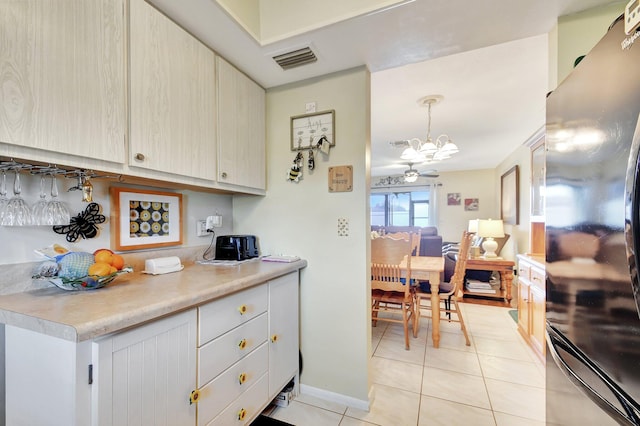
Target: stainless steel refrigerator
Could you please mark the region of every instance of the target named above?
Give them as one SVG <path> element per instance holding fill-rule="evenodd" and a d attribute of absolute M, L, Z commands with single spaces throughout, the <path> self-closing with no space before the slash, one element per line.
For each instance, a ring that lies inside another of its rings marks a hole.
<path fill-rule="evenodd" d="M 638 306 L 639 290 L 636 266 L 640 261 L 640 122 L 640 32 L 625 33 L 624 16 L 614 22 L 605 36 L 547 99 L 547 140 L 545 184 L 547 334 L 546 385 L 546 417 L 548 425 L 577 425 L 640 424 L 640 320 Z"/>

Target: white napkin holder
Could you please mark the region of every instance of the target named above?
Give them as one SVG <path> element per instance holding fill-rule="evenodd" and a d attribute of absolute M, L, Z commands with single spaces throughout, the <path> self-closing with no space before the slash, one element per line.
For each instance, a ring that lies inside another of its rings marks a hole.
<path fill-rule="evenodd" d="M 180 259 L 176 256 L 172 256 L 168 257 L 164 257 L 160 258 L 149 259 L 145 261 L 145 270 L 141 271 L 146 274 L 156 275 L 170 273 L 180 271 L 185 268 L 183 264 L 182 266 Z"/>

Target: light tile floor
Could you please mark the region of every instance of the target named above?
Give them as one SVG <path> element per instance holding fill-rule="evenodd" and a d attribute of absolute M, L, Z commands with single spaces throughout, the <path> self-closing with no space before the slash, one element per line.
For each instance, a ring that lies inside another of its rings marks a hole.
<path fill-rule="evenodd" d="M 388 426 L 423 425 L 526 426 L 545 425 L 545 395 L 544 366 L 524 342 L 508 312 L 510 308 L 463 303 L 461 307 L 471 340 L 471 346 L 466 346 L 459 324 L 441 321 L 441 339 L 439 348 L 433 348 L 429 319 L 421 319 L 418 338 L 411 340 L 411 350 L 404 350 L 402 325 L 379 322 L 377 327 L 372 328 L 372 357 L 370 369 L 374 396 L 369 413 L 301 394 L 287 407 L 277 407 L 270 413 L 271 417 L 299 426 L 364 426 L 373 425 Z"/>

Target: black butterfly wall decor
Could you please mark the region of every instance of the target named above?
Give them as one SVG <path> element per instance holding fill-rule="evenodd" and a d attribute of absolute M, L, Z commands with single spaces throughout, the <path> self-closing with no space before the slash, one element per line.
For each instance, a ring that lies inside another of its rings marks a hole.
<path fill-rule="evenodd" d="M 66 240 L 69 242 L 75 242 L 81 235 L 84 239 L 93 238 L 97 235 L 98 229 L 97 224 L 104 223 L 106 219 L 105 215 L 100 214 L 100 205 L 96 203 L 90 203 L 85 210 L 76 216 L 71 218 L 69 225 L 56 225 L 52 227 L 55 233 L 62 234 L 66 234 Z"/>

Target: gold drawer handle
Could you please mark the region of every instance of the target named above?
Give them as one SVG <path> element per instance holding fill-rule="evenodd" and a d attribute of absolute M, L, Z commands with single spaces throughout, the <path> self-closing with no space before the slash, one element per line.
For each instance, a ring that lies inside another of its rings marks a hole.
<path fill-rule="evenodd" d="M 238 377 L 239 383 L 241 385 L 245 383 L 247 378 L 246 373 L 240 373 Z"/>
<path fill-rule="evenodd" d="M 145 159 L 145 155 L 141 153 L 137 153 L 135 156 L 135 159 L 139 161 L 144 161 Z"/>
<path fill-rule="evenodd" d="M 195 403 L 198 403 L 200 396 L 200 391 L 196 389 L 191 392 L 189 400 L 190 404 L 191 405 Z"/>
<path fill-rule="evenodd" d="M 243 339 L 239 342 L 238 347 L 242 350 L 246 349 L 247 343 L 246 339 Z"/>
<path fill-rule="evenodd" d="M 238 415 L 238 420 L 243 421 L 247 414 L 247 411 L 243 408 L 239 410 Z"/>
<path fill-rule="evenodd" d="M 244 305 L 239 306 L 238 310 L 242 316 L 243 315 L 248 311 L 248 310 L 247 306 L 243 304 Z"/>
<path fill-rule="evenodd" d="M 271 341 L 272 343 L 276 343 L 278 340 L 278 335 L 275 334 L 271 336 Z"/>

